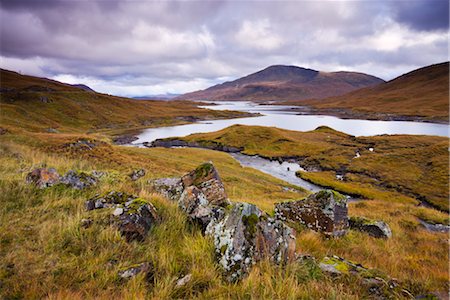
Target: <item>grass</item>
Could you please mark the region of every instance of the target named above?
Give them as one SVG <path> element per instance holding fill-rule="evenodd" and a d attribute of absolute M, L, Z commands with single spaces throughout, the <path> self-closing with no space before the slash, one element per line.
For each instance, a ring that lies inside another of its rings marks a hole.
<path fill-rule="evenodd" d="M 256 154 L 270 158 L 287 157 L 296 157 L 304 168 L 313 168 L 322 171 L 318 172 L 298 173 L 302 178 L 349 194 L 353 194 L 369 198 L 375 197 L 378 190 L 388 191 L 425 201 L 444 211 L 449 211 L 448 196 L 448 138 L 431 136 L 391 135 L 385 135 L 370 137 L 355 137 L 339 132 L 327 127 L 320 127 L 315 130 L 307 132 L 299 132 L 267 127 L 235 125 L 216 132 L 190 135 L 181 139 L 207 144 L 212 142 L 235 147 L 242 147 L 245 154 L 254 155 Z M 336 174 L 345 174 L 345 181 L 336 180 Z M 360 153 L 361 157 L 355 158 L 356 152 Z"/>

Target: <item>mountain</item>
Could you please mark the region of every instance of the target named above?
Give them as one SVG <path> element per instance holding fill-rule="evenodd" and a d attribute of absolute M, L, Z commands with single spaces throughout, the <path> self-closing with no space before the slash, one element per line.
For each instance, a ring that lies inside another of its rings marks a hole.
<path fill-rule="evenodd" d="M 182 95 L 177 99 L 192 100 L 251 100 L 256 101 L 277 100 L 281 101 L 285 100 L 319 98 L 340 95 L 358 89 L 379 84 L 385 82 L 381 79 L 367 74 L 352 72 L 324 72 L 293 66 L 274 65 L 260 71 L 236 80 L 216 85 L 207 89 Z"/>
<path fill-rule="evenodd" d="M 179 94 L 165 93 L 167 94 L 160 94 L 152 95 L 140 96 L 132 97 L 133 99 L 142 100 L 171 100 L 181 95 Z"/>
<path fill-rule="evenodd" d="M 61 132 L 75 131 L 82 132 L 93 130 L 106 130 L 115 131 L 125 129 L 177 124 L 199 120 L 226 118 L 248 116 L 248 113 L 211 110 L 199 108 L 195 103 L 183 101 L 142 101 L 93 92 L 89 92 L 79 86 L 74 86 L 45 78 L 40 78 L 21 74 L 11 71 L 0 69 L 0 114 L 1 128 L 13 131 L 18 128 L 40 132 L 56 129 Z"/>
<path fill-rule="evenodd" d="M 96 92 L 93 89 L 86 85 L 82 84 L 73 84 L 70 86 L 76 87 L 89 92 Z"/>
<path fill-rule="evenodd" d="M 304 101 L 300 100 L 296 104 L 303 105 L 307 104 L 319 109 L 334 109 L 341 108 L 370 114 L 385 113 L 409 116 L 421 116 L 426 119 L 435 120 L 448 120 L 449 112 L 449 62 L 443 62 L 418 69 L 376 86 L 366 88 L 351 92 L 341 96 Z"/>

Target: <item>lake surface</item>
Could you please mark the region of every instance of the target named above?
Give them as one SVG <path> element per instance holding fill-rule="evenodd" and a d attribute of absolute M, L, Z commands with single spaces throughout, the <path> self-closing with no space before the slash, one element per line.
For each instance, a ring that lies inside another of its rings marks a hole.
<path fill-rule="evenodd" d="M 221 120 L 201 121 L 197 123 L 184 125 L 146 129 L 142 133 L 138 135 L 138 139 L 132 144 L 140 144 L 144 142 L 150 142 L 156 139 L 171 137 L 180 137 L 195 133 L 201 133 L 217 131 L 236 124 L 247 125 L 272 126 L 284 129 L 300 131 L 308 131 L 313 130 L 320 126 L 327 126 L 339 131 L 356 136 L 369 136 L 385 134 L 405 134 L 426 135 L 449 136 L 449 125 L 444 124 L 404 121 L 384 121 L 349 119 L 341 119 L 333 116 L 317 115 L 300 115 L 296 112 L 292 111 L 293 106 L 269 105 L 259 105 L 255 103 L 242 101 L 234 102 L 215 102 L 216 105 L 200 106 L 205 108 L 217 110 L 233 110 L 263 114 L 258 117 L 241 118 Z"/>

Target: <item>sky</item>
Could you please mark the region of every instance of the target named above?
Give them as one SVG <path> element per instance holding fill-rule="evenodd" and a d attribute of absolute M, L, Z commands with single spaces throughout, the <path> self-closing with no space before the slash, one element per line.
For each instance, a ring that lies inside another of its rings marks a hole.
<path fill-rule="evenodd" d="M 293 65 L 327 72 L 344 70 L 363 72 L 388 80 L 420 67 L 448 60 L 449 16 L 449 0 L 424 0 L 296 1 L 183 1 L 49 0 L 0 0 L 0 67 L 26 74 L 50 78 L 71 84 L 83 83 L 100 92 L 125 96 L 140 96 L 173 93 L 178 94 L 206 88 L 212 85 L 244 76 L 274 64 Z"/>

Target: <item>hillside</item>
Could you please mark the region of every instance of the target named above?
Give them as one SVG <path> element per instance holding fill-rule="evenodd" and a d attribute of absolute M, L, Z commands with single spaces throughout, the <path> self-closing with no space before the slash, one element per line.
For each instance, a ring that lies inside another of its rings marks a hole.
<path fill-rule="evenodd" d="M 108 95 L 86 90 L 84 86 L 74 86 L 47 79 L 24 75 L 5 70 L 0 70 L 0 119 L 3 128 L 7 129 L 20 128 L 35 131 L 83 132 L 104 130 L 115 131 L 126 129 L 160 126 L 190 122 L 197 120 L 228 118 L 249 115 L 242 112 L 216 111 L 198 108 L 195 103 L 183 102 L 151 101 L 142 101 Z"/>
<path fill-rule="evenodd" d="M 324 72 L 292 66 L 275 65 L 236 80 L 216 85 L 207 89 L 182 95 L 177 99 L 190 100 L 250 100 L 255 101 L 304 99 L 317 98 L 322 98 L 339 95 L 361 88 L 375 85 L 385 82 L 381 79 L 367 74 L 352 72 Z"/>
<path fill-rule="evenodd" d="M 448 121 L 449 117 L 449 62 L 446 62 L 421 68 L 410 72 L 385 83 L 351 92 L 345 95 L 321 99 L 303 101 L 300 96 L 296 102 L 289 102 L 289 104 L 310 105 L 316 109 L 325 110 L 347 109 L 357 113 L 364 114 L 369 117 L 377 117 L 377 114 L 381 115 L 394 114 L 392 115 L 415 116 L 420 117 L 426 120 Z"/>

